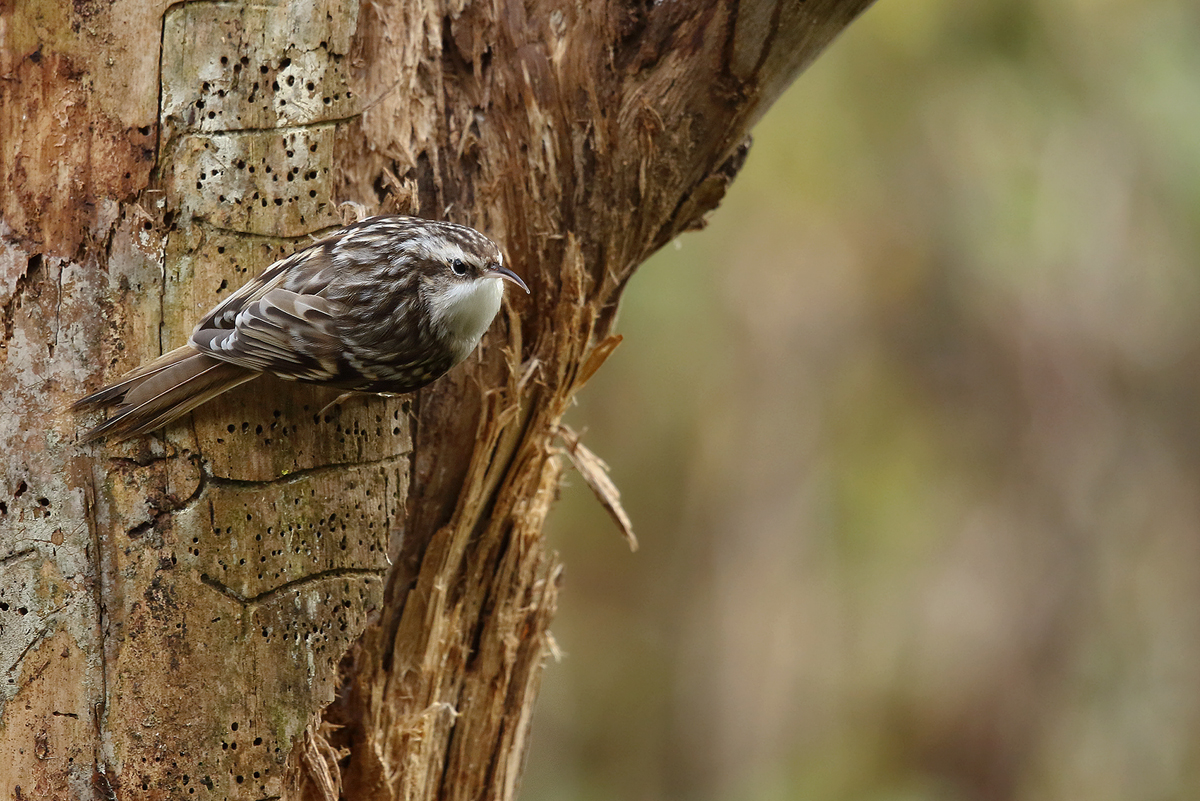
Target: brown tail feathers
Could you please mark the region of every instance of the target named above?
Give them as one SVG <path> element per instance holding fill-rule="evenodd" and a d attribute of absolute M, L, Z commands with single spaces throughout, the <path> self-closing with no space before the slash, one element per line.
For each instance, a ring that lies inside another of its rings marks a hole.
<path fill-rule="evenodd" d="M 128 374 L 119 381 L 77 401 L 72 408 L 77 411 L 116 406 L 114 414 L 101 424 L 90 430 L 83 436 L 82 443 L 104 438 L 127 439 L 141 435 L 161 427 L 227 390 L 258 377 L 261 373 L 226 363 L 199 352 L 189 346 L 183 346 Z"/>

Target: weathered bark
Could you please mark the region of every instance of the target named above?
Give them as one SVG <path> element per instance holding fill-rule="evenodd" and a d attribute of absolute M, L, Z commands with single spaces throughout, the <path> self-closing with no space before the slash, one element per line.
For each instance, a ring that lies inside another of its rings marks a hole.
<path fill-rule="evenodd" d="M 4 659 L 0 791 L 11 797 L 130 798 L 513 798 L 517 787 L 560 574 L 539 533 L 565 466 L 555 443 L 559 416 L 615 343 L 609 334 L 621 290 L 637 263 L 713 209 L 744 157 L 747 130 L 792 78 L 866 5 L 867 0 L 582 4 L 553 0 L 480 4 L 338 0 L 148 4 L 126 0 L 112 4 L 31 2 L 4 8 L 0 60 L 0 301 L 3 315 L 0 493 L 0 653 Z M 200 313 L 259 269 L 338 220 L 338 201 L 471 223 L 497 238 L 534 293 L 510 299 L 477 357 L 413 399 L 354 399 L 326 408 L 336 393 L 263 379 L 236 390 L 155 437 L 120 445 L 77 446 L 78 421 L 63 408 L 85 390 L 182 342 Z"/>

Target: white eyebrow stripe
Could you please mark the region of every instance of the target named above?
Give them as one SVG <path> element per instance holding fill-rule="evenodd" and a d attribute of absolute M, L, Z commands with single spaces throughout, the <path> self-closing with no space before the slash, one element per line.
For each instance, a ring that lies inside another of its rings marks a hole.
<path fill-rule="evenodd" d="M 416 238 L 412 243 L 412 250 L 428 259 L 442 262 L 447 264 L 451 263 L 456 259 L 466 260 L 466 254 L 460 246 L 439 237 L 428 237 L 422 236 Z"/>

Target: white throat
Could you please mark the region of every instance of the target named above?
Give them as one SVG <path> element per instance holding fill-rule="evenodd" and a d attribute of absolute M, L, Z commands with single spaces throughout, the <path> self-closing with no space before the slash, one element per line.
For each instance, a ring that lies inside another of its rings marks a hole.
<path fill-rule="evenodd" d="M 466 358 L 476 346 L 500 308 L 503 291 L 503 279 L 496 277 L 487 277 L 455 284 L 450 289 L 431 298 L 430 310 L 434 325 L 447 338 L 456 363 Z"/>

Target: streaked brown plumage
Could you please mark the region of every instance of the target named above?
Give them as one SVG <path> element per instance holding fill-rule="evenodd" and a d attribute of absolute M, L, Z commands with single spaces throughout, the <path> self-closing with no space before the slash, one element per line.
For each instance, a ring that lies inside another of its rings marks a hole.
<path fill-rule="evenodd" d="M 79 410 L 116 406 L 113 416 L 84 435 L 83 442 L 106 437 L 125 439 L 155 430 L 223 392 L 268 372 L 283 378 L 366 392 L 406 393 L 431 383 L 472 352 L 499 308 L 504 279 L 529 290 L 517 275 L 504 266 L 501 251 L 491 240 L 469 227 L 408 217 L 384 216 L 367 219 L 343 229 L 272 265 L 209 312 L 193 330 L 189 343 L 124 376 L 121 380 L 79 400 L 73 407 Z"/>

